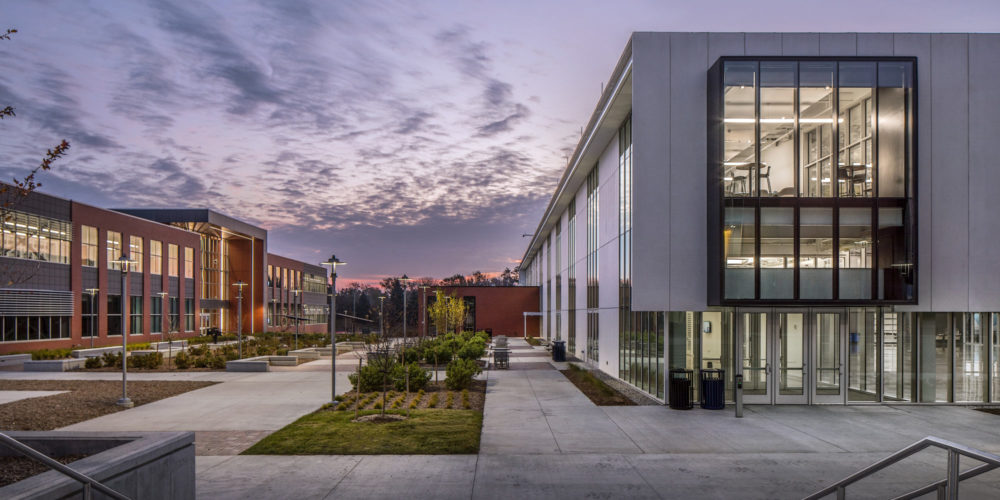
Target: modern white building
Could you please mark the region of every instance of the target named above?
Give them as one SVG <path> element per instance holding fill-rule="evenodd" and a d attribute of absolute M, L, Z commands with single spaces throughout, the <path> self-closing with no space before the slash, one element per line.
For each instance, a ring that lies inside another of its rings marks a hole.
<path fill-rule="evenodd" d="M 665 402 L 669 369 L 725 369 L 730 399 L 734 373 L 744 375 L 744 402 L 765 404 L 944 403 L 1000 403 L 1000 222 L 998 148 L 1000 128 L 1000 34 L 843 33 L 633 33 L 521 260 L 523 284 L 542 286 L 543 334 L 568 341 L 569 353 Z"/>

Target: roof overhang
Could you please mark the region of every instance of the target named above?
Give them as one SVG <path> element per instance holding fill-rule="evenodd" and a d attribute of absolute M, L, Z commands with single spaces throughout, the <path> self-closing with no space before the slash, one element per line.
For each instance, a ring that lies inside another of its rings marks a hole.
<path fill-rule="evenodd" d="M 611 84 L 606 87 L 565 170 L 521 260 L 520 268 L 531 262 L 562 213 L 566 209 L 591 170 L 597 164 L 606 144 L 616 136 L 619 126 L 632 110 L 632 43 L 630 38 L 610 79 Z"/>

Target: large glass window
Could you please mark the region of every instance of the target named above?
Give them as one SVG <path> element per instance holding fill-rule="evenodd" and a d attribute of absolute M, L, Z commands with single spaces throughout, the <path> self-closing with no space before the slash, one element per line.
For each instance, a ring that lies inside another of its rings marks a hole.
<path fill-rule="evenodd" d="M 193 279 L 194 275 L 194 261 L 193 257 L 194 253 L 193 248 L 188 247 L 184 247 L 184 277 L 188 279 Z"/>
<path fill-rule="evenodd" d="M 108 269 L 119 270 L 119 265 L 117 261 L 121 258 L 122 252 L 122 234 L 119 232 L 111 231 L 107 231 L 106 252 Z"/>
<path fill-rule="evenodd" d="M 154 275 L 162 275 L 162 241 L 150 240 L 150 273 Z"/>
<path fill-rule="evenodd" d="M 786 61 L 763 61 L 760 65 L 760 161 L 758 172 L 760 196 L 795 196 L 794 138 L 795 94 L 796 63 Z"/>
<path fill-rule="evenodd" d="M 599 205 L 598 168 L 594 167 L 588 175 L 587 180 L 587 254 L 586 258 L 587 272 L 587 340 L 586 355 L 588 360 L 595 362 L 599 361 L 599 350 L 598 309 L 599 305 L 598 272 L 598 237 Z"/>
<path fill-rule="evenodd" d="M 5 210 L 4 219 L 0 225 L 0 256 L 68 264 L 70 256 L 70 243 L 72 239 L 71 223 L 12 210 Z"/>
<path fill-rule="evenodd" d="M 107 306 L 107 335 L 122 335 L 122 295 L 110 294 L 107 297 L 108 308 Z"/>
<path fill-rule="evenodd" d="M 835 63 L 826 61 L 804 61 L 799 64 L 800 89 L 799 102 L 799 135 L 800 195 L 804 197 L 833 197 L 832 147 L 833 127 L 833 79 Z"/>
<path fill-rule="evenodd" d="M 838 121 L 837 119 L 838 155 L 837 182 L 840 197 L 874 197 L 872 146 L 872 123 L 873 119 L 872 92 L 875 85 L 875 62 L 841 62 L 839 66 Z"/>
<path fill-rule="evenodd" d="M 751 196 L 756 194 L 756 186 L 753 178 L 756 171 L 756 125 L 755 114 L 756 102 L 757 62 L 727 62 L 724 69 L 724 141 L 723 152 L 724 164 L 723 177 L 727 196 Z"/>
<path fill-rule="evenodd" d="M 169 305 L 169 331 L 173 333 L 178 331 L 180 327 L 180 302 L 178 297 L 169 297 L 168 303 Z"/>
<path fill-rule="evenodd" d="M 129 334 L 134 335 L 141 335 L 143 332 L 143 296 L 130 296 L 129 319 Z"/>
<path fill-rule="evenodd" d="M 832 209 L 828 208 L 812 208 L 802 207 L 800 211 L 800 298 L 806 300 L 817 300 L 832 299 L 833 279 L 834 243 Z"/>
<path fill-rule="evenodd" d="M 915 401 L 915 385 L 914 372 L 916 356 L 914 326 L 912 322 L 913 315 L 908 313 L 883 313 L 882 318 L 883 346 L 883 373 L 884 401 Z"/>
<path fill-rule="evenodd" d="M 96 302 L 98 298 L 96 289 L 91 289 L 92 293 L 84 292 L 81 297 L 82 337 L 88 337 L 97 336 L 98 325 L 97 321 L 99 310 Z"/>
<path fill-rule="evenodd" d="M 143 238 L 136 236 L 129 236 L 129 257 L 133 262 L 129 266 L 129 272 L 143 272 L 143 259 L 144 255 L 143 244 Z"/>
<path fill-rule="evenodd" d="M 575 354 L 576 338 L 576 276 L 575 271 L 576 251 L 576 204 L 575 198 L 570 201 L 568 212 L 567 237 L 567 249 L 568 261 L 567 274 L 568 302 L 567 307 L 568 311 L 567 324 L 567 348 L 570 355 Z"/>
<path fill-rule="evenodd" d="M 794 269 L 795 265 L 794 248 L 794 209 L 790 207 L 761 208 L 761 255 L 760 259 L 761 287 L 761 299 L 790 299 L 794 297 Z"/>
<path fill-rule="evenodd" d="M 185 331 L 188 332 L 194 331 L 195 320 L 194 299 L 192 298 L 185 298 L 185 309 L 184 313 L 185 319 Z M 319 323 L 323 323 L 320 320 Z"/>
<path fill-rule="evenodd" d="M 725 224 L 723 229 L 725 254 L 725 298 L 730 299 L 755 299 L 754 277 L 755 273 L 755 234 L 756 230 L 754 209 L 745 207 L 728 207 L 725 211 Z"/>
<path fill-rule="evenodd" d="M 710 70 L 709 132 L 711 169 L 718 184 L 709 191 L 710 217 L 721 226 L 712 228 L 709 249 L 718 266 L 710 269 L 711 280 L 720 280 L 719 286 L 710 286 L 710 304 L 722 305 L 727 301 L 877 301 L 912 304 L 916 298 L 914 194 L 912 188 L 914 163 L 913 140 L 915 129 L 912 88 L 915 75 L 912 60 L 835 59 L 819 58 L 801 60 L 724 58 Z"/>
<path fill-rule="evenodd" d="M 162 333 L 163 327 L 163 306 L 162 297 L 158 296 L 150 297 L 151 308 L 150 309 L 150 320 L 151 322 L 150 333 Z"/>
<path fill-rule="evenodd" d="M 839 289 L 840 299 L 871 299 L 871 273 L 873 245 L 871 227 L 871 208 L 840 208 L 839 235 Z"/>
<path fill-rule="evenodd" d="M 955 402 L 984 402 L 986 397 L 987 379 L 986 349 L 988 338 L 986 331 L 989 325 L 985 323 L 989 315 L 981 313 L 955 314 L 954 351 L 955 381 L 954 396 Z"/>
<path fill-rule="evenodd" d="M 97 227 L 83 225 L 81 228 L 81 265 L 88 267 L 96 267 L 98 264 L 98 250 L 99 244 Z"/>
<path fill-rule="evenodd" d="M 179 272 L 178 251 L 178 246 L 174 244 L 168 244 L 168 276 L 173 277 L 177 277 Z"/>

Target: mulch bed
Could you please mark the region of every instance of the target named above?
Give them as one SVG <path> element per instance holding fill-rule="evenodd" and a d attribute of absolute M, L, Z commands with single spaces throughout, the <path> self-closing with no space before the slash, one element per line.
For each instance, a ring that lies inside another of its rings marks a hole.
<path fill-rule="evenodd" d="M 465 409 L 462 400 L 462 391 L 448 391 L 443 382 L 438 384 L 432 383 L 428 384 L 424 394 L 414 409 Z M 486 380 L 473 380 L 469 390 L 469 409 L 483 412 L 485 403 Z M 394 391 L 387 396 L 388 405 L 387 409 L 392 409 L 393 402 L 400 398 L 400 403 L 397 409 L 406 410 L 414 399 L 418 397 L 418 392 L 413 392 L 401 399 L 402 392 Z M 361 393 L 360 401 L 368 400 L 365 405 L 359 407 L 359 409 L 374 409 L 375 401 L 381 401 L 381 393 Z M 346 394 L 348 404 L 342 410 L 338 404 L 337 410 L 353 411 L 355 407 L 354 402 L 354 392 Z M 449 407 L 447 397 L 450 392 L 453 396 Z M 437 395 L 435 406 L 429 406 L 433 398 Z"/>
<path fill-rule="evenodd" d="M 585 370 L 579 369 L 578 370 L 571 369 L 559 371 L 569 380 L 594 403 L 599 406 L 634 406 L 635 402 L 607 385 Z"/>
<path fill-rule="evenodd" d="M 43 397 L 26 399 L 0 405 L 0 429 L 40 431 L 52 430 L 123 410 L 115 404 L 121 396 L 121 381 L 45 380 L 0 380 L 0 390 L 28 390 L 71 391 L 66 393 Z M 128 386 L 128 396 L 138 406 L 212 385 L 217 382 L 195 381 L 129 381 Z"/>
<path fill-rule="evenodd" d="M 0 457 L 0 487 L 6 486 L 30 477 L 51 470 L 48 466 L 32 459 L 20 456 L 11 456 L 9 457 Z M 61 457 L 51 457 L 63 464 L 68 464 L 80 459 L 87 457 L 89 455 L 70 455 Z"/>
<path fill-rule="evenodd" d="M 985 407 L 983 408 L 974 408 L 978 411 L 979 411 L 995 415 L 1000 415 L 1000 407 Z"/>

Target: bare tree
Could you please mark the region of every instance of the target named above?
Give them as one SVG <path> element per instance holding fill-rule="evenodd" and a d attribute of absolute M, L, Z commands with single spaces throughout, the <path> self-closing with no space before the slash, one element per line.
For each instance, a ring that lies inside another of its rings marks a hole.
<path fill-rule="evenodd" d="M 366 352 L 366 358 L 369 366 L 379 373 L 381 377 L 382 400 L 381 411 L 381 415 L 384 416 L 387 403 L 386 398 L 388 382 L 396 363 L 396 359 L 393 340 L 385 331 L 380 331 L 365 343 Z M 362 384 L 361 374 L 359 368 L 358 379 L 358 387 Z"/>

